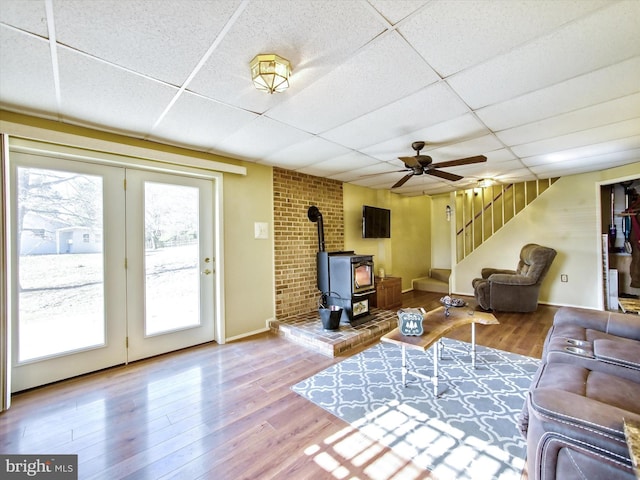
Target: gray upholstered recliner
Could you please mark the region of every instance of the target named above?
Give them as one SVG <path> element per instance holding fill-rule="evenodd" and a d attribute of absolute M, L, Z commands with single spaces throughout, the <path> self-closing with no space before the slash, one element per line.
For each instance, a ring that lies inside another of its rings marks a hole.
<path fill-rule="evenodd" d="M 532 312 L 537 309 L 540 286 L 550 267 L 557 253 L 554 249 L 534 244 L 527 244 L 521 249 L 519 262 L 516 270 L 510 270 L 491 268 L 483 268 L 481 272 L 482 278 L 475 278 L 472 283 L 475 297 L 480 307 L 486 310 L 491 310 L 510 312 Z"/>

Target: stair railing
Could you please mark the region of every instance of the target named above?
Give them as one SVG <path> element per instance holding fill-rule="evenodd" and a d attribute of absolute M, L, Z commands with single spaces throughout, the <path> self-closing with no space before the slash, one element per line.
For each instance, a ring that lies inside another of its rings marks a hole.
<path fill-rule="evenodd" d="M 456 219 L 456 255 L 458 263 L 517 215 L 555 182 L 557 178 L 548 179 L 467 189 L 456 192 L 455 197 Z"/>

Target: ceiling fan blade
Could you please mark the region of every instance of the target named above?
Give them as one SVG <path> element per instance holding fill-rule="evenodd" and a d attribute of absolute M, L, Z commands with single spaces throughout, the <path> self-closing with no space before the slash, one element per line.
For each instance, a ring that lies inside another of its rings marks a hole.
<path fill-rule="evenodd" d="M 369 174 L 361 175 L 360 174 L 359 178 L 363 178 L 376 176 L 389 174 L 394 173 L 407 172 L 407 169 L 403 169 L 401 170 L 397 170 L 386 172 L 381 172 Z"/>
<path fill-rule="evenodd" d="M 397 188 L 403 185 L 415 174 L 412 173 L 410 173 L 406 175 L 392 186 L 391 188 Z"/>
<path fill-rule="evenodd" d="M 419 166 L 419 163 L 417 158 L 412 156 L 413 157 L 397 157 L 402 161 L 410 168 L 417 166 Z"/>
<path fill-rule="evenodd" d="M 436 163 L 437 164 L 432 164 L 432 167 L 440 168 L 441 167 L 447 167 L 463 165 L 477 163 L 481 163 L 486 161 L 487 157 L 483 155 L 478 155 L 480 156 L 475 156 L 454 160 Z"/>
<path fill-rule="evenodd" d="M 447 172 L 434 169 L 429 170 L 424 173 L 442 178 L 448 180 L 452 181 L 456 181 L 461 179 L 465 177 Z"/>

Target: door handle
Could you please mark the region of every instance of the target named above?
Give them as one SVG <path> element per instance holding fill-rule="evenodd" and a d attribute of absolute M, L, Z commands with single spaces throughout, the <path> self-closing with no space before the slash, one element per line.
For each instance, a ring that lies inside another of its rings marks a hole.
<path fill-rule="evenodd" d="M 212 273 L 213 272 L 209 269 L 205 269 L 203 272 L 202 270 L 202 274 L 207 275 L 211 275 Z"/>

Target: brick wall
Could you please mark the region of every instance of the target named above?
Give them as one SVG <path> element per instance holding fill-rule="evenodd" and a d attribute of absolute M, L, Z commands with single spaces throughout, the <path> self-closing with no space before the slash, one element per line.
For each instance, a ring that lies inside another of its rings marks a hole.
<path fill-rule="evenodd" d="M 342 182 L 304 174 L 274 167 L 273 174 L 274 210 L 275 284 L 276 318 L 280 320 L 295 315 L 308 312 L 317 308 L 319 293 L 316 284 L 316 254 L 318 247 L 317 224 L 310 221 L 307 216 L 309 206 L 314 205 L 318 207 L 323 216 L 326 251 L 344 250 L 343 195 Z"/>

